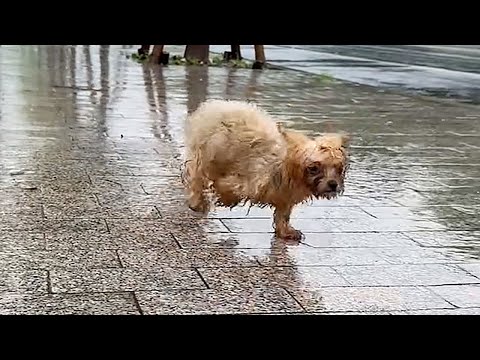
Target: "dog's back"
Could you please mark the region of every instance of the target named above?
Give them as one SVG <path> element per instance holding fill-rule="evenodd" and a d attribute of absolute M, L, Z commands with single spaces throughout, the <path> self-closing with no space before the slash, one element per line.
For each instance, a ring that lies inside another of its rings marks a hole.
<path fill-rule="evenodd" d="M 195 158 L 205 174 L 212 182 L 221 178 L 228 179 L 241 187 L 240 192 L 244 192 L 248 188 L 256 188 L 263 185 L 273 170 L 282 161 L 286 154 L 285 141 L 273 119 L 264 111 L 252 104 L 238 101 L 211 100 L 205 102 L 187 118 L 186 132 L 187 158 Z"/>
<path fill-rule="evenodd" d="M 266 112 L 252 104 L 246 102 L 221 100 L 208 100 L 200 105 L 197 110 L 188 117 L 186 126 L 187 144 L 193 146 L 197 145 L 208 140 L 212 137 L 219 133 L 223 133 L 228 134 L 235 130 L 235 135 L 241 136 L 243 141 L 247 140 L 248 135 L 264 138 L 267 140 L 272 140 L 278 137 L 279 133 L 275 123 Z"/>

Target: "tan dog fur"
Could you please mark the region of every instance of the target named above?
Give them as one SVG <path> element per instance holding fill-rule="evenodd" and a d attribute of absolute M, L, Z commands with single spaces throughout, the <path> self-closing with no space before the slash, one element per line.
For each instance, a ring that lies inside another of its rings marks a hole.
<path fill-rule="evenodd" d="M 209 100 L 200 105 L 198 109 L 187 118 L 186 129 L 186 165 L 183 171 L 183 179 L 188 195 L 188 203 L 191 210 L 208 213 L 213 204 L 232 208 L 242 202 L 249 202 L 253 205 L 270 206 L 274 208 L 274 227 L 278 238 L 301 240 L 302 233 L 290 226 L 290 214 L 295 205 L 314 198 L 333 198 L 343 192 L 344 178 L 347 167 L 347 154 L 344 148 L 347 137 L 337 134 L 328 134 L 312 139 L 296 131 L 283 129 L 265 111 L 249 103 L 237 101 Z"/>

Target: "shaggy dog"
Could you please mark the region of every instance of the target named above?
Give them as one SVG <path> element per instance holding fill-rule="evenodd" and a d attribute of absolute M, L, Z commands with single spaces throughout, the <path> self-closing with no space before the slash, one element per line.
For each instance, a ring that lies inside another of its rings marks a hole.
<path fill-rule="evenodd" d="M 186 124 L 186 158 L 185 167 L 182 171 L 182 179 L 188 193 L 188 205 L 193 211 L 208 213 L 215 204 L 231 208 L 241 203 L 250 202 L 250 205 L 269 206 L 274 208 L 274 225 L 276 237 L 284 239 L 300 240 L 303 234 L 290 225 L 290 215 L 294 205 L 316 198 L 334 198 L 343 192 L 345 175 L 347 167 L 346 136 L 337 134 L 326 134 L 312 139 L 298 132 L 285 129 L 279 125 L 264 111 L 249 103 L 237 101 L 210 100 L 201 104 L 198 109 L 188 116 Z"/>

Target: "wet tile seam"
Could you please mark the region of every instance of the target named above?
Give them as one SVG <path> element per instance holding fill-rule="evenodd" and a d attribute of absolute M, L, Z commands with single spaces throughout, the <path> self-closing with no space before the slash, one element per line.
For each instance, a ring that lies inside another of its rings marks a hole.
<path fill-rule="evenodd" d="M 421 308 L 402 309 L 396 310 L 389 310 L 371 311 L 367 310 L 363 311 L 359 310 L 343 311 L 333 311 L 329 310 L 323 311 L 318 311 L 308 312 L 307 314 L 311 315 L 316 314 L 320 315 L 329 314 L 336 315 L 359 314 L 364 313 L 370 315 L 394 315 L 398 313 L 405 313 L 397 315 L 410 315 L 407 313 L 414 311 L 424 311 L 435 310 L 433 311 L 442 310 L 446 310 L 448 311 L 457 310 L 456 308 L 434 307 L 436 308 L 429 307 L 425 308 L 421 307 Z"/>
<path fill-rule="evenodd" d="M 287 248 L 295 248 L 300 245 L 307 247 L 312 251 L 315 249 L 319 254 L 323 249 L 327 250 L 343 249 L 341 250 L 350 249 L 366 249 L 373 250 L 375 249 L 380 250 L 384 249 L 387 250 L 396 249 L 400 249 L 404 250 L 407 249 L 411 250 L 416 249 L 421 247 L 424 248 L 440 249 L 445 248 L 440 246 L 420 246 L 416 244 L 409 245 L 403 246 L 396 245 L 382 246 L 361 246 L 357 245 L 349 246 L 320 246 L 308 243 L 309 242 L 300 242 L 299 245 L 292 245 Z M 238 250 L 270 250 L 270 247 L 241 247 L 237 246 L 233 249 Z M 209 248 L 226 249 L 230 249 L 227 247 L 219 247 L 211 247 Z"/>
<path fill-rule="evenodd" d="M 426 290 L 435 296 L 443 300 L 454 308 L 457 309 L 460 307 L 456 305 L 441 295 L 437 293 L 432 289 L 428 286 L 424 286 L 425 289 L 426 287 Z M 440 286 L 435 286 L 438 287 Z"/>
<path fill-rule="evenodd" d="M 118 261 L 120 269 L 121 268 L 125 268 L 124 264 L 123 264 L 120 256 L 119 251 L 120 250 L 116 249 L 114 250 L 113 250 L 116 256 L 116 260 Z"/>
<path fill-rule="evenodd" d="M 50 270 L 46 270 L 46 274 L 47 288 L 47 293 L 52 294 L 53 292 L 51 282 Z"/>
<path fill-rule="evenodd" d="M 77 217 L 75 216 L 49 217 L 45 218 L 46 220 L 57 221 L 61 222 L 62 221 L 86 220 L 94 220 L 99 219 L 99 215 L 101 216 L 109 213 L 106 211 L 99 211 L 96 213 L 94 212 L 90 215 L 85 215 Z M 143 217 L 139 216 L 133 216 L 127 215 L 125 216 L 114 216 L 104 217 L 104 220 L 161 220 L 161 217 L 158 218 L 146 216 Z M 110 207 L 108 210 L 112 210 Z M 101 210 L 103 209 L 98 209 Z"/>
<path fill-rule="evenodd" d="M 292 222 L 294 220 L 355 220 L 353 219 L 365 220 L 371 218 L 382 220 L 399 219 L 404 220 L 400 217 L 380 218 L 380 219 L 373 215 L 362 209 L 361 210 L 365 213 L 366 217 L 356 217 L 346 216 L 344 217 L 340 216 L 318 217 L 314 217 L 292 216 L 291 218 Z M 217 216 L 213 217 L 209 217 L 206 219 L 229 220 L 251 220 L 249 219 L 256 220 L 270 220 L 273 215 L 265 215 L 263 216 L 245 216 L 225 217 Z M 429 218 L 424 218 L 427 220 L 432 219 L 436 219 L 438 218 L 433 216 Z M 311 207 L 308 209 L 312 209 L 316 207 Z M 426 221 L 424 220 L 416 220 L 419 221 Z M 459 215 L 458 218 L 462 218 Z M 452 217 L 448 217 L 451 219 Z"/>
<path fill-rule="evenodd" d="M 142 190 L 145 195 L 153 195 L 149 193 L 148 193 L 143 185 L 144 184 L 140 184 L 139 186 Z"/>
<path fill-rule="evenodd" d="M 93 186 L 93 182 L 91 177 L 90 174 L 87 173 L 87 178 L 90 185 Z"/>
<path fill-rule="evenodd" d="M 428 247 L 426 246 L 425 246 L 420 242 L 416 240 L 410 236 L 409 235 L 410 232 L 406 231 L 401 231 L 403 232 L 399 232 L 403 235 L 418 246 L 424 248 Z M 440 231 L 443 233 L 444 233 L 444 231 Z M 440 244 L 439 247 L 441 247 Z"/>
<path fill-rule="evenodd" d="M 161 220 L 163 217 L 163 216 L 157 205 L 152 206 L 154 207 L 160 218 Z"/>
<path fill-rule="evenodd" d="M 222 218 L 216 220 L 220 220 L 219 221 L 227 231 L 229 233 L 233 233 L 233 231 L 227 226 L 223 220 L 225 219 L 220 219 Z"/>
<path fill-rule="evenodd" d="M 260 265 L 254 260 L 249 264 L 221 266 L 211 266 L 207 264 L 195 266 L 201 269 L 227 269 L 250 268 L 307 268 L 334 268 L 332 269 L 343 268 L 365 267 L 372 268 L 395 267 L 409 266 L 412 267 L 423 267 L 433 265 L 444 266 L 454 266 L 462 271 L 478 280 L 478 282 L 461 283 L 465 285 L 470 284 L 480 284 L 480 278 L 469 273 L 457 265 L 466 265 L 466 263 L 421 263 L 399 264 L 378 264 L 374 265 L 370 264 L 356 265 L 333 265 L 329 264 L 321 265 L 317 264 L 295 265 L 287 265 L 271 266 L 262 264 Z M 48 269 L 65 269 L 69 270 L 88 269 L 117 269 L 121 268 L 130 269 L 144 269 L 147 267 L 138 266 L 106 266 L 102 265 L 98 266 L 90 266 L 86 268 L 79 265 L 74 265 L 72 266 L 58 266 L 48 267 Z M 148 267 L 150 269 L 192 269 L 192 264 L 190 263 L 183 266 L 160 266 Z M 25 270 L 46 270 L 46 267 L 40 267 L 26 267 Z M 15 270 L 15 267 L 4 267 L 5 272 Z M 107 251 L 113 251 L 122 250 L 124 249 L 104 249 Z M 47 250 L 52 252 L 57 250 Z M 33 250 L 36 251 L 45 251 L 43 250 Z"/>
<path fill-rule="evenodd" d="M 469 275 L 474 277 L 475 278 L 480 280 L 480 277 L 471 272 L 464 268 L 460 266 L 463 265 L 468 265 L 473 263 L 463 263 L 465 262 L 461 263 L 451 264 L 453 265 L 457 268 L 461 270 L 463 272 Z M 478 264 L 478 260 L 476 263 Z"/>
<path fill-rule="evenodd" d="M 105 224 L 107 232 L 107 233 L 111 234 L 111 231 L 107 221 L 107 219 L 102 219 Z"/>
<path fill-rule="evenodd" d="M 177 246 L 180 250 L 184 249 L 184 248 L 180 242 L 172 232 L 169 232 L 170 237 L 172 238 Z M 199 247 L 195 247 L 196 250 Z"/>
<path fill-rule="evenodd" d="M 43 246 L 41 247 L 43 247 L 42 251 L 48 251 L 48 242 L 47 237 L 45 233 L 42 233 L 42 240 L 43 240 L 42 242 Z"/>
<path fill-rule="evenodd" d="M 362 207 L 358 207 L 359 209 L 371 217 L 375 218 L 376 220 L 378 217 L 370 213 Z M 352 218 L 347 218 L 350 219 Z"/>
<path fill-rule="evenodd" d="M 133 286 L 126 290 L 118 290 L 118 289 L 110 291 L 106 290 L 97 291 L 93 290 L 79 291 L 68 291 L 52 292 L 47 295 L 67 295 L 71 296 L 84 295 L 95 295 L 102 294 L 106 295 L 119 294 L 125 294 L 129 295 L 133 292 L 137 293 L 150 292 L 159 292 L 163 293 L 174 292 L 181 292 L 204 291 L 213 290 L 203 287 L 199 287 L 191 286 L 193 287 L 186 286 L 181 287 L 167 287 L 155 289 L 133 289 L 132 290 Z"/>
<path fill-rule="evenodd" d="M 41 204 L 40 206 L 40 210 L 41 216 L 43 219 L 46 219 L 45 208 L 44 204 Z"/>
<path fill-rule="evenodd" d="M 133 291 L 129 293 L 135 306 L 137 310 L 140 314 L 140 315 L 144 315 L 143 309 L 141 307 L 137 297 L 135 291 Z"/>
<path fill-rule="evenodd" d="M 193 269 L 200 278 L 204 284 L 206 288 L 207 289 L 211 289 L 211 287 L 204 277 L 201 273 L 199 269 L 200 268 L 194 267 L 193 268 Z"/>
<path fill-rule="evenodd" d="M 48 279 L 47 288 L 48 294 L 68 294 L 72 295 L 85 294 L 111 294 L 135 292 L 150 292 L 148 291 L 162 292 L 183 291 L 181 292 L 214 290 L 220 292 L 230 290 L 233 287 L 229 285 L 225 286 L 205 287 L 190 286 L 186 285 L 179 287 L 167 287 L 155 289 L 116 290 L 108 291 L 103 290 L 99 291 L 92 290 L 78 291 L 55 292 L 52 290 L 50 276 Z M 332 285 L 313 287 L 309 287 L 307 290 L 321 291 L 323 289 L 386 289 L 426 289 L 430 291 L 429 288 L 436 288 L 455 286 L 478 286 L 478 283 L 470 284 L 461 284 L 456 283 L 452 284 L 432 285 L 378 285 L 358 286 Z M 296 300 L 291 291 L 297 289 L 303 289 L 301 288 L 281 285 L 271 286 L 262 285 L 258 286 L 252 285 L 254 286 L 233 286 L 234 289 L 245 290 L 257 290 L 280 289 L 284 290 Z M 434 295 L 450 303 L 438 294 L 433 292 Z M 452 304 L 456 308 L 467 308 L 465 307 L 457 306 Z M 8 293 L 17 293 L 14 291 L 8 291 Z M 478 308 L 478 306 L 470 306 L 468 307 Z"/>
<path fill-rule="evenodd" d="M 289 296 L 298 304 L 303 311 L 304 312 L 308 312 L 307 310 L 302 304 L 287 288 L 283 287 L 282 288 L 288 295 Z"/>
<path fill-rule="evenodd" d="M 95 193 L 91 194 L 94 196 L 98 205 L 98 206 L 102 207 L 101 201 L 100 200 L 97 194 Z"/>
<path fill-rule="evenodd" d="M 461 231 L 462 227 L 452 229 L 438 229 L 430 228 L 432 229 L 427 229 L 403 230 L 393 230 L 379 231 L 377 230 L 359 231 L 302 231 L 305 235 L 312 234 L 368 234 L 373 233 L 378 234 L 387 233 L 385 234 L 399 233 L 403 233 L 405 234 L 411 232 L 417 233 L 432 232 L 440 233 L 457 232 Z M 241 231 L 237 230 L 235 231 L 231 231 L 228 233 L 237 234 L 273 234 L 273 231 L 269 232 L 261 231 Z M 468 232 L 480 231 L 480 224 L 479 227 L 472 228 L 467 231 Z M 220 231 L 209 231 L 206 233 L 224 233 L 226 232 Z M 383 220 L 382 218 L 378 220 Z"/>
<path fill-rule="evenodd" d="M 342 264 L 338 265 L 326 264 L 304 264 L 286 265 L 270 266 L 266 265 L 262 265 L 262 267 L 269 267 L 273 268 L 277 267 L 298 268 L 309 268 L 320 267 L 320 268 L 327 267 L 338 268 L 361 267 L 373 267 L 377 268 L 388 267 L 403 267 L 407 266 L 414 267 L 423 267 L 427 266 L 436 265 L 443 267 L 453 266 L 464 271 L 466 271 L 457 266 L 462 265 L 470 264 L 472 263 L 456 262 L 441 262 L 437 263 L 431 262 L 433 263 L 387 263 L 373 264 L 369 263 L 365 264 Z"/>
<path fill-rule="evenodd" d="M 336 269 L 333 265 L 331 268 L 334 272 L 337 275 L 342 279 L 348 284 L 350 285 L 348 286 L 354 286 L 351 281 L 350 281 L 340 273 L 338 269 Z"/>

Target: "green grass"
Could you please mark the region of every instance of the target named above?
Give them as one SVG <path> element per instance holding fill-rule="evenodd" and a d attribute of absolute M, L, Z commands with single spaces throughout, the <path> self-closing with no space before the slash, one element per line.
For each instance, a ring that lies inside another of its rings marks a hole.
<path fill-rule="evenodd" d="M 327 74 L 321 74 L 313 76 L 313 79 L 316 83 L 324 85 L 329 84 L 335 83 L 336 82 L 334 78 L 331 76 Z"/>
<path fill-rule="evenodd" d="M 136 53 L 132 53 L 129 57 L 129 55 L 127 55 L 127 58 L 131 58 L 134 62 L 135 61 L 139 63 L 142 63 L 149 59 L 149 56 L 147 55 L 139 55 L 139 54 L 135 52 Z"/>
<path fill-rule="evenodd" d="M 238 60 L 224 61 L 223 56 L 217 55 L 210 57 L 208 64 L 194 60 L 186 60 L 183 56 L 177 55 L 170 56 L 168 65 L 183 66 L 187 65 L 190 66 L 204 66 L 206 65 L 214 67 L 222 67 L 245 68 L 251 68 L 253 63 L 253 62 L 242 60 Z M 135 52 L 130 55 L 126 55 L 127 58 L 132 60 L 138 63 L 143 63 L 149 59 L 151 55 L 139 55 Z"/>

